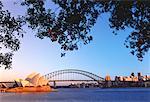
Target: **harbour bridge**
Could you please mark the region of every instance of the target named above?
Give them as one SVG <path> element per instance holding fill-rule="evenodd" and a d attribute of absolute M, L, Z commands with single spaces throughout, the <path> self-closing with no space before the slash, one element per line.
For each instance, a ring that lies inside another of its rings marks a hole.
<path fill-rule="evenodd" d="M 101 85 L 104 80 L 105 79 L 93 73 L 87 71 L 75 69 L 63 69 L 65 70 L 61 70 L 55 71 L 45 75 L 44 76 L 49 82 L 53 82 L 53 86 L 56 86 L 56 82 L 94 82 L 98 84 L 99 85 Z"/>

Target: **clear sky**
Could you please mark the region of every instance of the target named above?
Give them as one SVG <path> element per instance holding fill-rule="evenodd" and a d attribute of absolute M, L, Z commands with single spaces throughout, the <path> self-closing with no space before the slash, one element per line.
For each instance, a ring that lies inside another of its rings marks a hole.
<path fill-rule="evenodd" d="M 60 47 L 57 43 L 52 43 L 49 38 L 42 40 L 40 39 L 35 37 L 35 32 L 25 27 L 25 31 L 27 32 L 24 36 L 24 37 L 21 41 L 21 47 L 15 54 L 13 58 L 13 68 L 9 70 L 0 69 L 0 81 L 5 80 L 12 80 L 18 77 L 24 78 L 26 75 L 31 73 L 32 72 L 38 72 L 42 74 L 43 75 L 59 69 L 67 69 L 69 68 L 85 70 L 96 74 L 103 77 L 107 74 L 108 74 L 113 77 L 117 75 L 127 76 L 131 74 L 131 72 L 135 72 L 135 75 L 137 72 L 141 72 L 144 74 L 150 74 L 150 53 L 147 53 L 142 62 L 138 61 L 136 57 L 130 54 L 130 49 L 127 49 L 123 44 L 126 38 L 130 32 L 130 30 L 122 31 L 116 36 L 112 34 L 112 30 L 109 27 L 108 19 L 108 15 L 102 15 L 102 16 L 98 18 L 97 22 L 90 33 L 92 36 L 93 34 L 94 39 L 90 44 L 86 45 L 80 45 L 80 49 L 77 51 L 72 52 L 68 52 L 64 58 L 60 56 L 61 52 Z M 24 13 L 24 8 L 19 8 L 18 4 L 14 6 L 12 1 L 16 1 L 14 0 L 2 0 L 4 4 L 5 8 L 11 11 L 13 15 L 22 14 Z M 51 4 L 48 5 L 54 9 L 57 7 L 51 3 Z"/>

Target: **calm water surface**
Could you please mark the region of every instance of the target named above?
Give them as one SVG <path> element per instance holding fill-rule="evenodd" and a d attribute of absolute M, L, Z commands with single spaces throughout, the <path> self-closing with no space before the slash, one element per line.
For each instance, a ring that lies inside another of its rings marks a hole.
<path fill-rule="evenodd" d="M 59 92 L 43 93 L 0 93 L 0 102 L 150 102 L 150 88 L 134 88 L 116 89 L 95 89 L 97 88 L 91 89 L 81 89 L 77 88 L 79 89 L 59 89 Z"/>

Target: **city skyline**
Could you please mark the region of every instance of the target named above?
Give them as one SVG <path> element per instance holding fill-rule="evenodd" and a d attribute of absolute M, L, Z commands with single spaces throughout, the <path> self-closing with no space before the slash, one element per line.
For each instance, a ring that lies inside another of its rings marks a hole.
<path fill-rule="evenodd" d="M 109 27 L 108 18 L 109 14 L 106 14 L 98 18 L 97 22 L 90 32 L 91 35 L 93 35 L 93 40 L 90 44 L 86 45 L 81 44 L 79 49 L 80 50 L 71 52 L 67 52 L 65 57 L 61 57 L 61 52 L 59 44 L 53 43 L 49 40 L 51 39 L 45 39 L 41 40 L 41 39 L 35 37 L 35 32 L 32 31 L 26 27 L 24 27 L 27 33 L 25 34 L 23 39 L 21 39 L 21 47 L 19 51 L 15 52 L 12 62 L 12 69 L 8 70 L 4 70 L 3 68 L 0 68 L 0 81 L 3 80 L 12 80 L 18 77 L 24 77 L 28 74 L 32 72 L 38 72 L 44 75 L 53 71 L 63 69 L 71 69 L 69 68 L 77 69 L 86 70 L 101 76 L 104 77 L 108 74 L 113 77 L 117 75 L 127 76 L 131 74 L 131 71 L 135 73 L 140 72 L 145 75 L 150 73 L 150 65 L 149 60 L 150 62 L 150 56 L 149 52 L 145 55 L 143 60 L 142 62 L 138 61 L 137 57 L 132 55 L 131 56 L 130 49 L 128 49 L 123 45 L 126 37 L 127 37 L 131 30 L 129 29 L 125 31 L 122 31 L 118 32 L 118 35 L 114 35 Z M 4 7 L 14 13 L 11 13 L 15 15 L 18 13 L 19 14 L 23 12 L 24 8 L 18 10 L 17 5 L 13 5 L 13 2 L 9 2 L 9 0 L 5 0 L 4 3 Z M 52 6 L 55 10 L 56 7 L 52 5 Z"/>

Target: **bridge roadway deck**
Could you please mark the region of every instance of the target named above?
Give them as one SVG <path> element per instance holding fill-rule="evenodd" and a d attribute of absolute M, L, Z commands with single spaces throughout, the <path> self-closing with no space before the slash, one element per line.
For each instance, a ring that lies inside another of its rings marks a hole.
<path fill-rule="evenodd" d="M 82 82 L 83 81 L 88 82 L 92 82 L 90 81 L 96 82 L 96 80 L 49 80 L 49 82 L 55 82 L 53 81 L 58 82 L 62 82 L 75 81 L 79 81 L 77 82 L 81 81 Z M 0 82 L 1 83 L 15 83 L 15 81 L 2 81 L 4 82 Z"/>
<path fill-rule="evenodd" d="M 98 82 L 95 80 L 49 80 L 49 82 L 55 82 L 53 81 L 57 82 L 61 82 L 74 81 L 82 81 L 80 82 L 85 81 L 90 82 L 91 81 Z"/>

